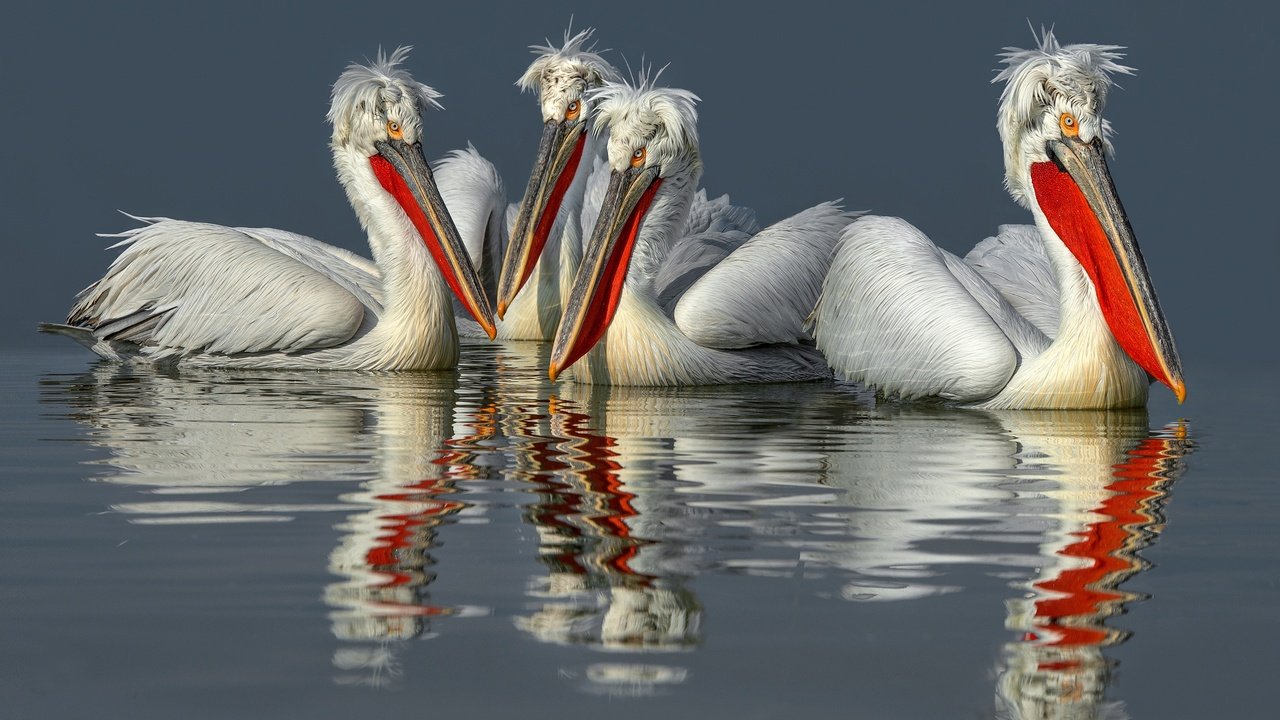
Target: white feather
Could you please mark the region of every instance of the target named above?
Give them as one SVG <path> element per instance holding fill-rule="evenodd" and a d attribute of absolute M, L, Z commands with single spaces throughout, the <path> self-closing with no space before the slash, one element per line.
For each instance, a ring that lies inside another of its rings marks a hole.
<path fill-rule="evenodd" d="M 1012 307 L 1050 339 L 1055 339 L 1059 320 L 1060 294 L 1054 272 L 1042 238 L 1034 225 L 1002 225 L 995 236 L 978 243 L 964 258 L 965 263 L 977 270 L 1009 303 Z"/>
<path fill-rule="evenodd" d="M 162 219 L 120 234 L 124 249 L 104 277 L 82 292 L 65 325 L 44 328 L 73 337 L 104 357 L 211 366 L 292 367 L 351 369 L 420 369 L 452 367 L 458 356 L 449 289 L 408 217 L 377 180 L 368 161 L 378 141 L 386 139 L 388 121 L 400 123 L 406 143 L 421 140 L 423 110 L 437 106 L 437 93 L 399 67 L 409 48 L 401 48 L 367 66 L 350 65 L 334 85 L 329 118 L 334 127 L 332 149 L 335 168 L 362 225 L 368 230 L 374 262 L 303 236 L 268 228 L 249 229 Z"/>
<path fill-rule="evenodd" d="M 936 397 L 968 403 L 991 397 L 1007 384 L 1019 364 L 1016 352 L 1000 328 L 948 268 L 941 251 L 913 226 L 897 218 L 869 216 L 857 220 L 844 231 L 814 315 L 814 332 L 818 346 L 834 370 L 851 379 L 873 386 L 881 393 L 906 399 Z"/>
<path fill-rule="evenodd" d="M 810 311 L 839 231 L 852 217 L 832 204 L 820 205 L 751 238 L 741 228 L 755 228 L 754 213 L 731 205 L 726 197 L 707 202 L 705 193 L 696 190 L 701 173 L 694 93 L 656 86 L 645 72 L 637 84 L 611 83 L 596 93 L 599 117 L 609 131 L 608 167 L 615 172 L 628 168 L 635 150 L 644 147 L 647 166 L 657 169 L 661 182 L 643 219 L 614 317 L 602 340 L 571 368 L 572 377 L 582 383 L 628 385 L 686 385 L 813 380 L 830 373 L 814 350 L 804 343 L 803 321 Z M 598 214 L 605 182 L 603 177 L 588 190 L 587 198 Z"/>
<path fill-rule="evenodd" d="M 773 225 L 760 232 L 713 267 L 686 292 L 675 307 L 673 317 L 676 324 L 691 340 L 707 347 L 734 349 L 757 345 L 810 342 L 811 338 L 802 326 L 818 300 L 822 282 L 830 266 L 835 244 L 852 216 L 834 203 L 823 203 Z"/>
<path fill-rule="evenodd" d="M 1094 45 L 1059 46 L 1050 31 L 1035 50 L 1006 49 L 1003 68 L 995 80 L 1008 83 L 1001 96 L 998 125 L 1004 145 L 1007 187 L 1014 198 L 1033 211 L 1037 226 L 1002 226 L 998 235 L 979 244 L 963 261 L 936 247 L 914 227 L 897 218 L 862 217 L 845 232 L 814 316 L 816 341 L 837 373 L 873 386 L 885 396 L 943 399 L 991 409 L 1129 408 L 1146 402 L 1149 381 L 1145 373 L 1119 346 L 1103 318 L 1091 279 L 1050 225 L 1035 199 L 1028 175 L 1031 164 L 1048 161 L 1047 142 L 1062 139 L 1061 114 L 1073 113 L 1080 142 L 1105 141 L 1109 128 L 1100 115 L 1113 74 L 1132 72 L 1118 63 L 1119 47 Z"/>
<path fill-rule="evenodd" d="M 1078 118 L 1080 138 L 1087 142 L 1100 135 L 1109 148 L 1110 125 L 1101 118 L 1113 74 L 1132 74 L 1135 70 L 1118 62 L 1123 57 L 1122 46 L 1087 44 L 1060 46 L 1052 31 L 1045 31 L 1037 49 L 1006 48 L 1001 56 L 1004 66 L 993 79 L 992 83 L 1005 82 L 999 105 L 997 127 L 1005 149 L 1005 186 L 1017 202 L 1029 209 L 1031 194 L 1027 159 L 1035 162 L 1047 159 L 1044 152 L 1045 140 L 1058 133 L 1057 118 L 1060 112 L 1070 111 Z"/>

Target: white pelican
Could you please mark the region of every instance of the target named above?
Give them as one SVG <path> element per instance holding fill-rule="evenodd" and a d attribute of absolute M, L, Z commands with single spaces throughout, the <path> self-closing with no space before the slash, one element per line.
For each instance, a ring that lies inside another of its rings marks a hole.
<path fill-rule="evenodd" d="M 328 118 L 333 125 L 332 146 L 335 169 L 367 234 L 374 261 L 290 232 L 160 219 L 120 234 L 125 249 L 103 277 L 81 293 L 65 325 L 41 325 L 42 330 L 68 335 L 108 360 L 132 359 L 203 366 L 401 370 L 451 368 L 457 363 L 458 347 L 450 290 L 492 338 L 495 326 L 489 303 L 421 150 L 424 110 L 438 106 L 436 90 L 415 81 L 399 66 L 410 50 L 405 46 L 367 66 L 351 64 L 334 85 Z"/>
<path fill-rule="evenodd" d="M 637 86 L 611 82 L 595 94 L 597 122 L 611 132 L 608 147 L 609 183 L 564 310 L 551 355 L 549 373 L 552 380 L 572 365 L 576 381 L 595 384 L 646 385 L 687 385 L 810 380 L 828 376 L 829 369 L 808 342 L 802 323 L 815 302 L 838 235 L 851 216 L 833 203 L 823 203 L 767 228 L 743 244 L 741 231 L 685 236 L 702 169 L 696 127 L 695 95 L 687 91 L 656 87 L 643 76 Z"/>
<path fill-rule="evenodd" d="M 998 236 L 981 242 L 963 261 L 933 245 L 920 231 L 899 218 L 862 217 L 844 232 L 814 314 L 816 343 L 837 373 L 872 386 L 885 395 L 907 399 L 934 398 L 983 408 L 1113 408 L 1142 406 L 1146 401 L 1151 377 L 1171 387 L 1180 401 L 1186 396 L 1179 358 L 1135 239 L 1104 162 L 1110 126 L 1100 117 L 1113 73 L 1130 73 L 1117 46 L 1075 45 L 1061 47 L 1049 31 L 1035 50 L 1007 48 L 996 81 L 1007 82 L 1000 100 L 998 127 L 1004 145 L 1007 189 L 1035 218 L 1035 226 L 1003 226 Z"/>
<path fill-rule="evenodd" d="M 620 77 L 614 67 L 586 44 L 594 30 L 589 28 L 573 36 L 566 31 L 563 46 L 531 46 L 537 57 L 517 82 L 521 89 L 537 92 L 543 120 L 543 134 L 525 195 L 515 213 L 510 240 L 506 242 L 496 301 L 499 339 L 552 340 L 582 255 L 584 229 L 593 224 L 610 174 L 603 160 L 608 136 L 607 128 L 592 127 L 593 90 Z M 704 190 L 696 193 L 686 234 L 714 229 L 756 230 L 754 216 L 748 209 L 731 206 L 726 195 L 709 201 Z M 441 176 L 441 186 L 451 208 L 454 204 Z M 532 291 L 520 293 L 531 280 Z M 485 263 L 492 256 L 487 249 Z"/>
<path fill-rule="evenodd" d="M 579 218 L 588 181 L 604 151 L 606 139 L 590 131 L 592 101 L 587 94 L 604 83 L 619 78 L 616 69 L 586 44 L 593 32 L 590 27 L 572 36 L 566 31 L 563 46 L 531 46 L 538 56 L 516 83 L 522 90 L 537 92 L 543 123 L 543 133 L 528 186 L 515 216 L 514 225 L 505 253 L 496 301 L 500 324 L 499 337 L 506 339 L 550 340 L 559 321 L 563 287 L 568 285 L 581 254 L 582 232 Z M 537 261 L 545 250 L 554 260 L 542 264 Z M 526 282 L 532 280 L 532 291 L 518 294 Z"/>

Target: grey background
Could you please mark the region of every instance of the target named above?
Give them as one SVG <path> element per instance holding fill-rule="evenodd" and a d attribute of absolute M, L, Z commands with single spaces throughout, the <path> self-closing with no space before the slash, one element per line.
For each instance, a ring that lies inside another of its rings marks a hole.
<path fill-rule="evenodd" d="M 1028 22 L 1055 24 L 1060 41 L 1125 44 L 1138 75 L 1122 80 L 1105 113 L 1118 129 L 1112 171 L 1183 355 L 1193 404 L 1199 375 L 1274 364 L 1277 234 L 1269 215 L 1277 188 L 1273 173 L 1277 9 L 1274 5 L 1185 7 L 1179 3 L 917 3 L 816 5 L 791 1 L 725 11 L 725 4 L 649 1 L 595 6 L 582 2 L 492 3 L 222 3 L 206 6 L 24 3 L 4 10 L 0 29 L 0 70 L 5 101 L 0 121 L 4 242 L 2 331 L 7 347 L 66 342 L 34 333 L 37 320 L 61 320 L 75 292 L 98 276 L 113 256 L 94 235 L 132 225 L 115 211 L 284 228 L 367 253 L 363 237 L 331 170 L 324 117 L 330 86 L 346 63 L 404 43 L 416 46 L 407 66 L 417 78 L 443 91 L 446 110 L 429 116 L 428 155 L 434 158 L 471 140 L 502 172 L 512 199 L 524 187 L 540 128 L 534 101 L 512 85 L 531 58 L 525 46 L 548 37 L 557 42 L 572 14 L 576 26 L 592 25 L 612 61 L 671 63 L 662 80 L 699 93 L 706 187 L 754 207 L 767 223 L 827 198 L 844 197 L 848 206 L 907 217 L 946 248 L 962 253 L 1001 224 L 1029 219 L 1001 188 L 1001 156 L 993 119 L 1000 87 L 989 84 L 1000 47 L 1032 43 Z"/>

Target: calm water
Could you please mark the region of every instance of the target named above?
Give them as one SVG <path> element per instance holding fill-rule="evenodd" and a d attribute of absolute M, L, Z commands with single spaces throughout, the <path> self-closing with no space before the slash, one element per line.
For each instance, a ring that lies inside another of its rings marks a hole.
<path fill-rule="evenodd" d="M 368 717 L 372 715 L 535 717 L 871 717 L 976 718 L 1272 716 L 1277 624 L 1276 488 L 1268 452 L 1277 428 L 1237 373 L 1191 389 L 1222 401 L 1178 410 L 1158 396 L 1150 412 L 989 413 L 882 405 L 849 387 L 826 384 L 665 391 L 549 385 L 534 346 L 469 345 L 460 372 L 406 375 L 226 372 L 154 373 L 93 364 L 75 348 L 5 357 L 0 589 L 5 629 L 0 658 L 3 717 Z"/>

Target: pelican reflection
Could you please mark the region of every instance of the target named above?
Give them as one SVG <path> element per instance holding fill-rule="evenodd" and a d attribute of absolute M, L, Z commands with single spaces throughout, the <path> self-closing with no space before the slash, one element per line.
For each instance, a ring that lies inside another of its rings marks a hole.
<path fill-rule="evenodd" d="M 531 609 L 516 625 L 541 641 L 636 653 L 689 649 L 700 643 L 703 616 L 716 612 L 695 596 L 691 584 L 699 575 L 722 572 L 815 579 L 817 593 L 836 580 L 840 600 L 863 602 L 894 602 L 959 591 L 973 583 L 974 569 L 1026 593 L 1008 602 L 1007 625 L 1021 632 L 1002 658 L 997 691 L 1001 713 L 1018 717 L 1094 717 L 1111 707 L 1104 699 L 1110 666 L 1102 651 L 1128 637 L 1105 622 L 1136 597 L 1119 586 L 1146 566 L 1136 553 L 1154 539 L 1164 498 L 1189 446 L 1182 424 L 1151 432 L 1146 411 L 983 412 L 858 404 L 822 385 L 792 386 L 745 394 L 724 389 L 670 390 L 572 385 L 525 424 L 538 431 L 512 443 L 518 477 L 531 484 L 538 499 L 525 514 L 540 534 L 540 559 L 548 571 L 530 582 Z M 561 669 L 592 691 L 642 688 L 653 667 L 639 659 L 634 664 L 610 664 L 607 673 Z M 684 680 L 685 668 L 665 667 Z"/>
<path fill-rule="evenodd" d="M 548 569 L 547 576 L 532 583 L 530 594 L 545 601 L 531 616 L 516 618 L 517 626 L 544 641 L 571 644 L 587 644 L 605 648 L 645 650 L 681 650 L 698 644 L 701 608 L 695 596 L 683 586 L 684 573 L 667 566 L 670 559 L 660 541 L 647 539 L 643 527 L 634 527 L 643 515 L 643 490 L 632 492 L 621 475 L 613 438 L 592 431 L 587 424 L 589 416 L 553 399 L 549 404 L 550 432 L 561 440 L 554 449 L 539 445 L 535 451 L 546 474 L 538 477 L 538 501 L 527 510 L 527 518 L 537 528 L 540 540 L 540 559 Z"/>
<path fill-rule="evenodd" d="M 1139 553 L 1156 539 L 1164 524 L 1163 506 L 1172 482 L 1183 470 L 1182 458 L 1189 449 L 1185 426 L 1176 423 L 1155 434 L 1134 439 L 1124 428 L 1111 443 L 1119 452 L 1112 453 L 1100 447 L 1091 462 L 1081 462 L 1076 474 L 1061 479 L 1061 524 L 1045 535 L 1040 554 L 1046 561 L 1026 587 L 1029 594 L 1008 601 L 1007 627 L 1019 633 L 1019 639 L 1007 645 L 997 689 L 997 709 L 1009 718 L 1065 718 L 1126 717 L 1122 703 L 1104 698 L 1115 662 L 1104 655 L 1103 649 L 1124 642 L 1130 634 L 1105 622 L 1122 611 L 1125 604 L 1145 597 L 1120 585 L 1150 565 Z M 1065 445 L 1061 428 L 1044 422 L 1032 431 Z M 1072 454 L 1077 458 L 1089 451 L 1077 445 Z"/>
<path fill-rule="evenodd" d="M 495 409 L 482 396 L 464 395 L 454 374 L 317 374 L 301 372 L 168 371 L 102 365 L 60 387 L 76 419 L 91 429 L 90 442 L 108 452 L 93 480 L 137 488 L 138 500 L 112 505 L 132 523 L 150 525 L 296 521 L 312 513 L 335 516 L 340 538 L 328 558 L 328 570 L 337 578 L 323 590 L 333 635 L 343 643 L 332 656 L 341 683 L 385 684 L 398 675 L 398 642 L 432 635 L 431 624 L 436 618 L 487 614 L 487 608 L 435 602 L 431 597 L 433 550 L 440 529 L 457 522 L 484 522 L 485 507 L 461 494 L 455 483 L 486 474 L 483 443 L 494 433 Z"/>
<path fill-rule="evenodd" d="M 1114 666 L 1106 651 L 1129 638 L 1114 618 L 1140 595 L 1125 586 L 1147 566 L 1140 553 L 1158 537 L 1166 495 L 1192 445 L 1178 423 L 1152 433 L 1145 410 L 1005 413 L 881 405 L 828 384 L 673 389 L 572 385 L 556 390 L 538 379 L 546 348 L 511 344 L 464 365 L 460 374 L 388 375 L 183 371 L 180 375 L 103 365 L 72 379 L 47 379 L 46 395 L 67 406 L 106 455 L 92 479 L 123 487 L 112 508 L 130 523 L 149 525 L 274 521 L 276 526 L 240 528 L 246 544 L 286 541 L 305 527 L 339 528 L 338 541 L 318 563 L 333 576 L 323 590 L 339 683 L 384 684 L 396 678 L 408 639 L 430 637 L 457 618 L 493 613 L 466 595 L 493 597 L 463 574 L 434 577 L 442 536 L 460 524 L 519 520 L 537 533 L 526 562 L 512 570 L 523 592 L 500 621 L 515 636 L 582 650 L 559 668 L 561 678 L 585 692 L 633 696 L 675 691 L 695 681 L 689 654 L 703 652 L 707 630 L 727 601 L 724 590 L 783 577 L 846 612 L 876 617 L 876 605 L 980 589 L 988 580 L 1008 601 L 989 631 L 1002 637 L 994 683 L 996 712 L 1003 717 L 1111 717 L 1123 710 L 1107 693 Z M 513 537 L 504 525 L 489 537 Z M 783 633 L 767 627 L 731 631 Z"/>
<path fill-rule="evenodd" d="M 798 419 L 825 389 L 821 385 L 752 389 L 749 399 L 729 388 L 676 389 L 575 385 L 560 388 L 565 394 L 509 412 L 509 422 L 524 429 L 510 444 L 515 477 L 529 484 L 536 499 L 524 513 L 539 535 L 539 559 L 546 571 L 528 581 L 529 612 L 514 619 L 517 627 L 540 641 L 636 656 L 596 660 L 581 668 L 560 668 L 560 673 L 588 692 L 627 695 L 654 694 L 685 682 L 690 674 L 669 653 L 695 650 L 703 641 L 704 604 L 690 586 L 696 576 L 719 569 L 723 560 L 710 537 L 744 516 L 737 505 L 746 497 L 760 494 L 751 478 L 769 481 L 776 500 L 778 488 L 812 500 L 830 495 L 811 481 L 822 465 L 822 448 L 788 433 L 771 433 Z M 760 434 L 748 445 L 743 444 L 742 402 L 752 403 L 761 414 L 746 421 Z M 796 403 L 797 393 L 811 396 L 812 403 Z M 665 660 L 644 656 L 665 653 Z"/>

